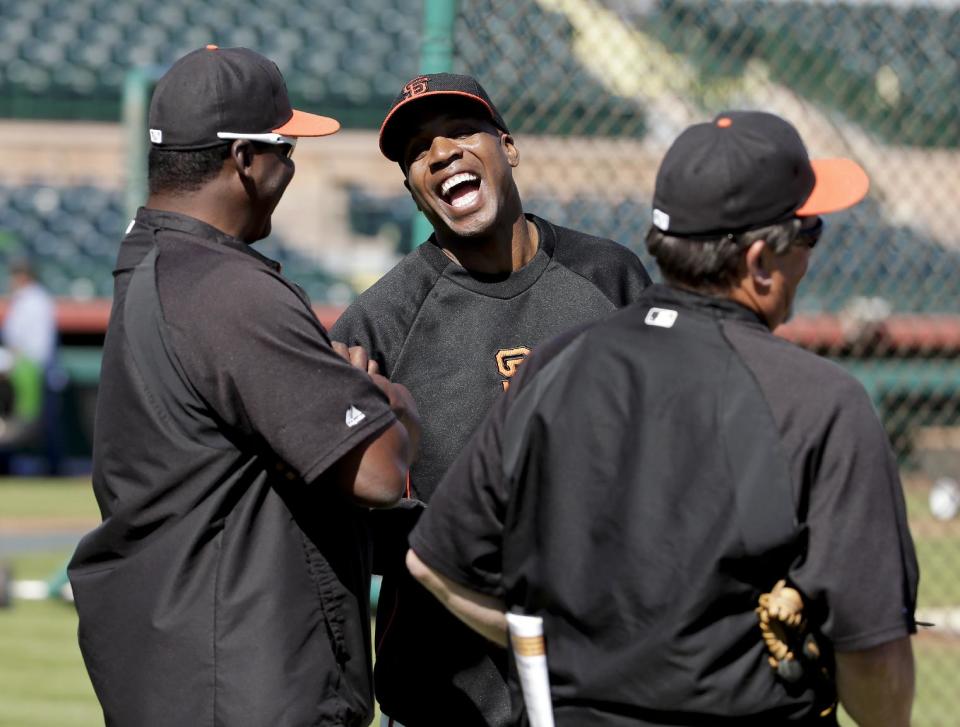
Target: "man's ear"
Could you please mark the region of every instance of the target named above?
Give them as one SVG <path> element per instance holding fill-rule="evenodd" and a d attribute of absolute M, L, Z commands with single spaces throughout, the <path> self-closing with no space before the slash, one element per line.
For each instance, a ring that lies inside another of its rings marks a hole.
<path fill-rule="evenodd" d="M 511 167 L 517 167 L 520 159 L 519 150 L 512 136 L 504 132 L 502 132 L 500 136 L 500 142 L 503 147 L 509 163 Z"/>
<path fill-rule="evenodd" d="M 243 177 L 250 178 L 255 155 L 253 144 L 248 140 L 244 139 L 240 139 L 233 142 L 230 152 L 231 157 L 238 172 Z"/>
<path fill-rule="evenodd" d="M 764 240 L 757 240 L 748 247 L 744 257 L 747 274 L 757 288 L 766 288 L 772 284 L 771 265 L 773 253 Z"/>

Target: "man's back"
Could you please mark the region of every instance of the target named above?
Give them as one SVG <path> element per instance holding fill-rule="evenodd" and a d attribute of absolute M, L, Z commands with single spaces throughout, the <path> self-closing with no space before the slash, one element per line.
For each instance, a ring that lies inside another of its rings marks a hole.
<path fill-rule="evenodd" d="M 447 477 L 468 482 L 477 499 L 464 498 L 464 488 L 440 489 L 427 519 L 410 539 L 413 549 L 449 577 L 480 592 L 503 597 L 508 606 L 543 616 L 558 725 L 771 724 L 813 720 L 832 694 L 815 694 L 808 684 L 785 688 L 769 667 L 754 611 L 759 595 L 787 576 L 809 597 L 809 616 L 833 644 L 848 649 L 867 648 L 896 631 L 906 634 L 911 627 L 903 613 L 915 597 L 899 579 L 901 563 L 916 564 L 906 529 L 877 535 L 868 554 L 855 541 L 874 516 L 906 524 L 894 466 L 884 458 L 884 435 L 861 388 L 838 368 L 771 336 L 753 313 L 736 304 L 654 286 L 637 305 L 543 348 L 494 414 L 485 449 L 477 442 Z M 891 576 L 881 589 L 849 588 L 863 570 L 887 567 Z M 486 517 L 503 518 L 502 564 L 488 552 L 499 525 Z M 855 466 L 843 466 L 852 450 L 866 453 Z M 500 455 L 490 454 L 491 432 L 502 445 Z"/>
<path fill-rule="evenodd" d="M 94 488 L 105 522 L 82 540 L 69 569 L 81 619 L 80 643 L 108 723 L 143 725 L 196 724 L 201 714 L 215 722 L 239 725 L 329 723 L 360 724 L 368 715 L 371 688 L 368 663 L 351 655 L 368 653 L 369 643 L 365 531 L 359 510 L 332 492 L 320 473 L 349 444 L 344 435 L 361 436 L 380 410 L 390 417 L 386 404 L 363 400 L 364 375 L 357 371 L 354 403 L 369 415 L 354 435 L 343 422 L 343 409 L 320 397 L 304 403 L 296 369 L 313 358 L 317 384 L 347 365 L 332 352 L 322 352 L 323 334 L 308 306 L 265 260 L 211 227 L 181 215 L 143 210 L 120 252 L 113 313 L 105 347 L 94 451 Z M 280 340 L 268 341 L 278 319 L 305 337 L 312 330 L 317 342 L 300 350 L 301 362 L 285 354 Z M 314 425 L 290 431 L 293 400 Z M 313 447 L 301 447 L 300 436 L 311 438 Z"/>

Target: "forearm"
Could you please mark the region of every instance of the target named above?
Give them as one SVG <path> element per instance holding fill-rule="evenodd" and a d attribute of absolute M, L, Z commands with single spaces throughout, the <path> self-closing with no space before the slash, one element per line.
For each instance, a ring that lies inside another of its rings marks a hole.
<path fill-rule="evenodd" d="M 845 709 L 859 727 L 909 727 L 914 693 L 915 676 L 912 646 L 908 636 L 864 651 L 836 652 L 838 696 Z"/>
<path fill-rule="evenodd" d="M 418 454 L 421 431 L 421 423 L 418 411 L 414 400 L 408 389 L 401 384 L 391 382 L 379 374 L 372 373 L 371 377 L 376 385 L 388 396 L 391 408 L 406 432 L 407 438 L 407 465 L 412 464 Z"/>
<path fill-rule="evenodd" d="M 373 435 L 346 454 L 331 467 L 329 475 L 345 495 L 358 506 L 371 508 L 393 507 L 402 495 L 407 477 L 410 446 L 406 430 L 399 422 L 394 421 L 384 429 Z"/>
<path fill-rule="evenodd" d="M 412 549 L 407 552 L 406 565 L 412 576 L 423 585 L 449 610 L 469 627 L 489 640 L 504 648 L 508 647 L 507 626 L 503 601 L 493 597 L 470 590 L 438 573 L 422 562 Z"/>

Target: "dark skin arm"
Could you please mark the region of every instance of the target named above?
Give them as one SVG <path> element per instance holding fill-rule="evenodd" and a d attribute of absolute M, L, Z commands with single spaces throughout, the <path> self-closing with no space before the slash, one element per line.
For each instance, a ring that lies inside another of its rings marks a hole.
<path fill-rule="evenodd" d="M 362 348 L 349 349 L 343 344 L 334 342 L 334 350 L 356 367 L 370 374 L 372 380 L 388 398 L 392 409 L 398 420 L 369 438 L 342 457 L 331 469 L 331 474 L 347 496 L 358 505 L 373 508 L 391 507 L 400 499 L 405 488 L 408 470 L 416 455 L 420 437 L 420 418 L 411 394 L 403 385 L 393 383 L 378 373 L 376 362 L 371 362 Z"/>
<path fill-rule="evenodd" d="M 914 661 L 910 637 L 905 637 L 867 650 L 836 653 L 836 680 L 840 702 L 859 727 L 909 727 L 915 684 Z"/>

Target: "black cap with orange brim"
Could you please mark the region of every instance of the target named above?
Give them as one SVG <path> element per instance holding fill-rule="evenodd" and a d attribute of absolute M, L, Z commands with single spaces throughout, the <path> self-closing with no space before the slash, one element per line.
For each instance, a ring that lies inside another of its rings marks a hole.
<path fill-rule="evenodd" d="M 449 107 L 458 102 L 464 104 L 477 111 L 503 132 L 509 133 L 506 124 L 485 90 L 477 80 L 470 76 L 448 73 L 436 73 L 417 76 L 405 84 L 393 102 L 380 128 L 379 145 L 382 152 L 389 160 L 401 163 L 405 145 L 415 127 L 416 123 L 425 114 L 435 112 L 445 100 Z"/>
<path fill-rule="evenodd" d="M 292 137 L 321 136 L 335 133 L 341 126 L 336 119 L 292 109 L 282 74 L 274 62 L 247 48 L 220 48 L 209 45 L 178 59 L 158 83 L 152 97 L 149 114 L 150 139 L 154 147 L 177 150 L 194 150 L 212 147 L 225 142 L 217 133 L 246 134 L 274 133 Z"/>
<path fill-rule="evenodd" d="M 653 205 L 653 222 L 658 229 L 674 236 L 707 239 L 730 233 L 737 233 L 785 221 L 791 218 L 826 214 L 848 208 L 862 200 L 869 190 L 869 180 L 864 169 L 854 161 L 842 158 L 810 160 L 796 128 L 778 116 L 766 112 L 732 111 L 720 114 L 713 122 L 692 125 L 677 138 L 664 157 L 657 176 Z"/>

